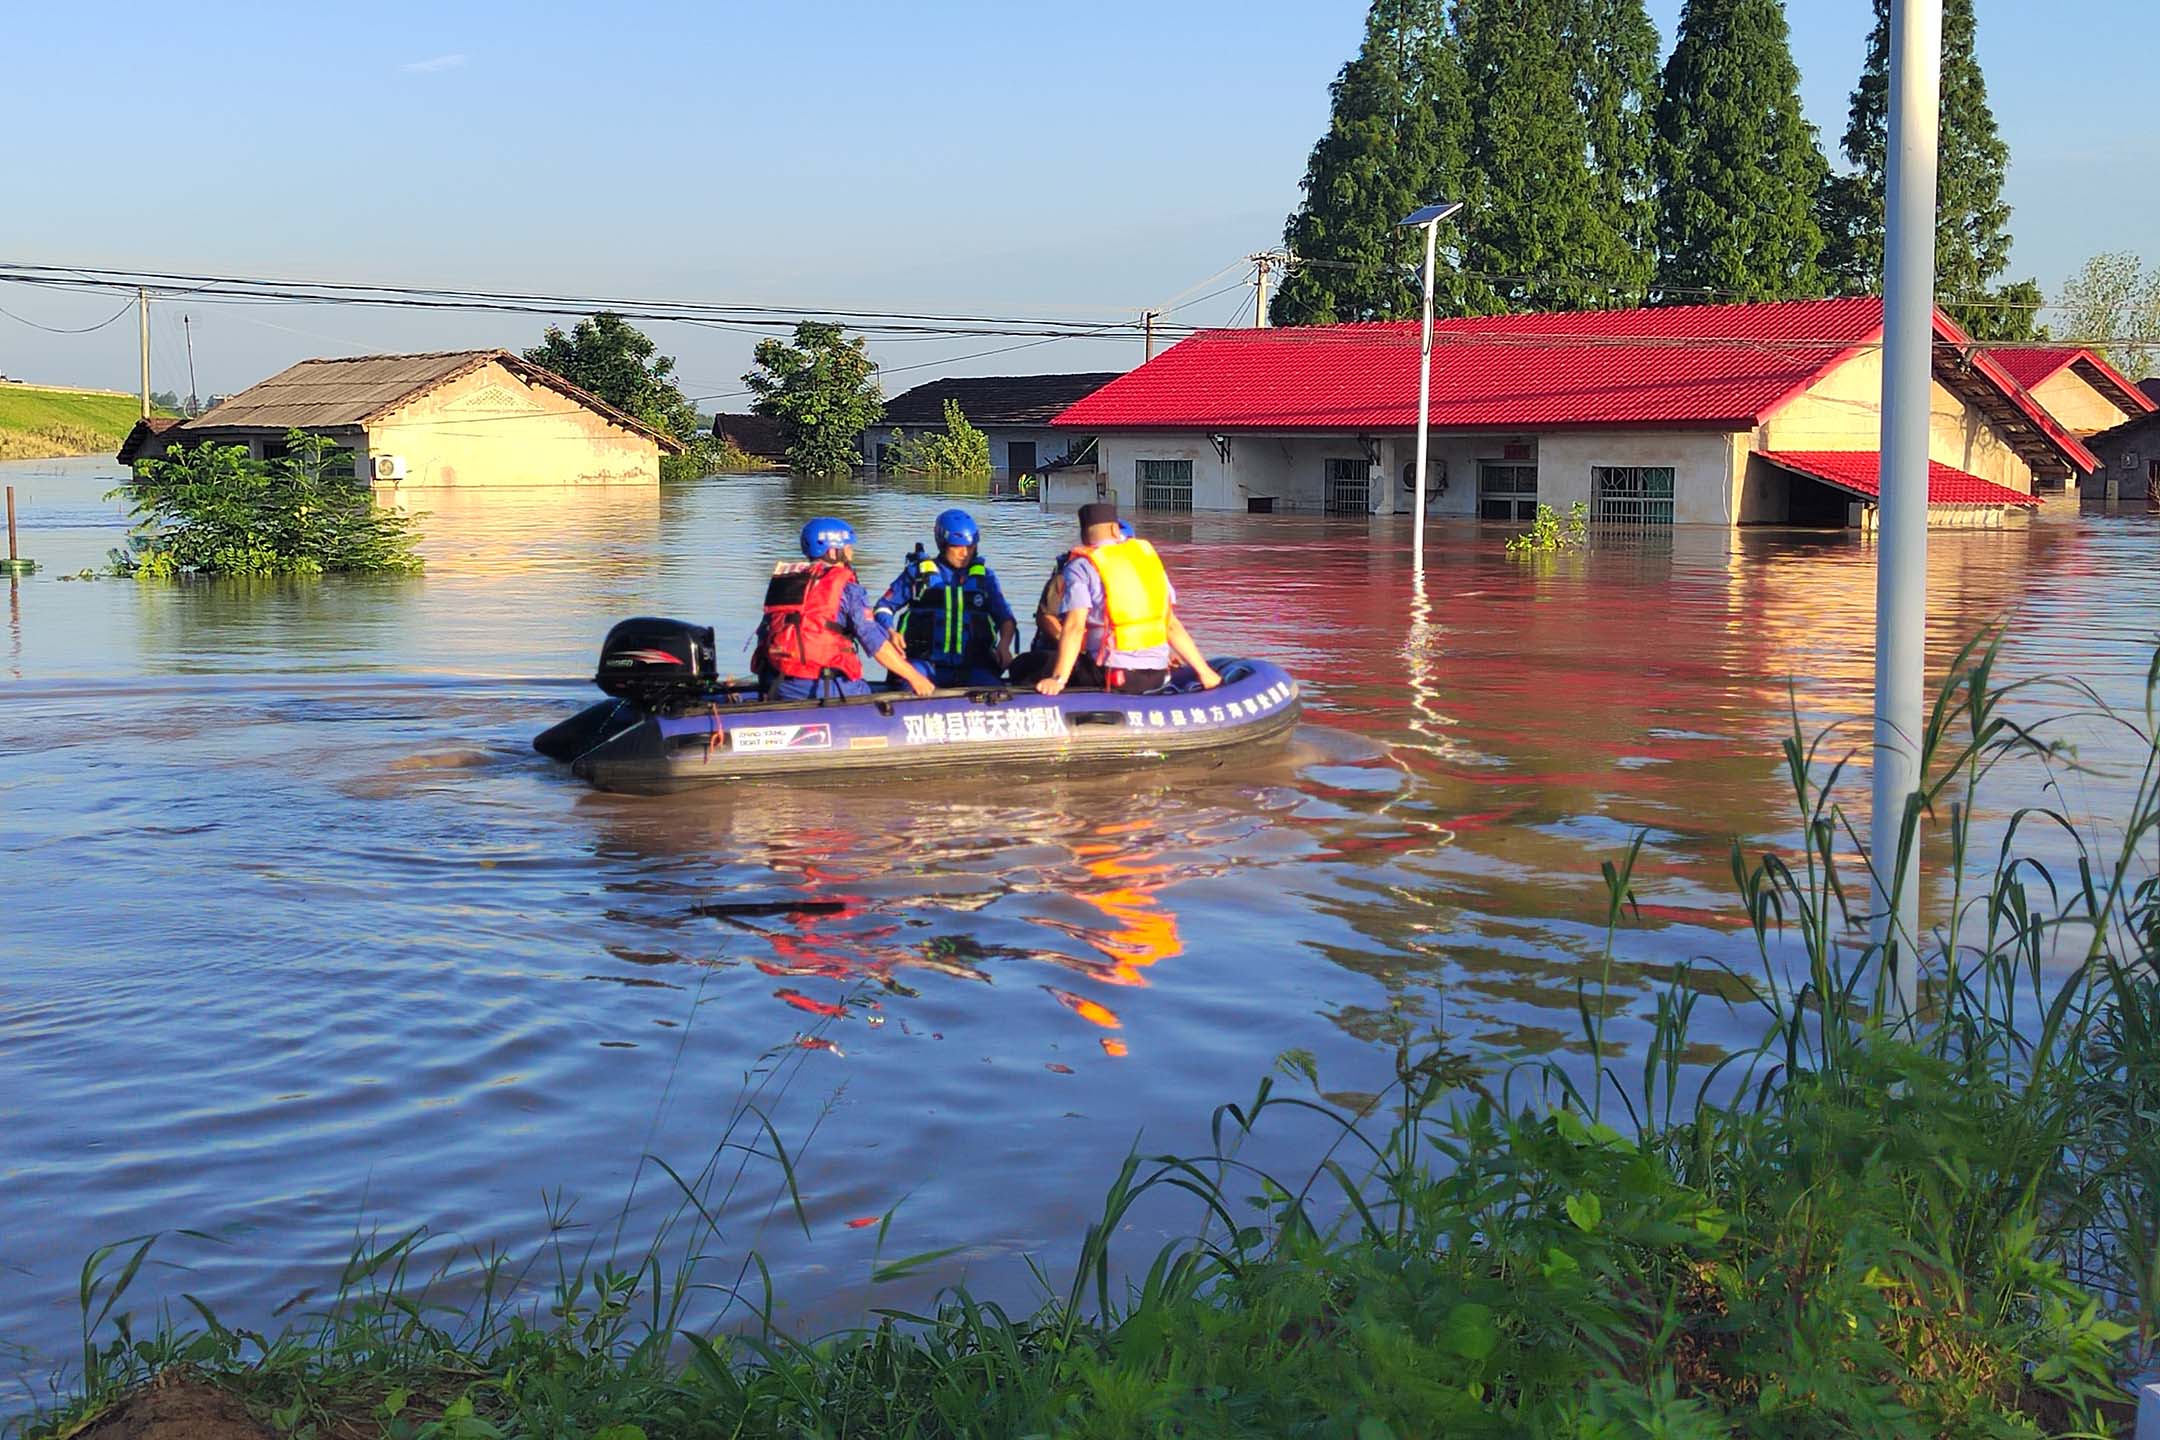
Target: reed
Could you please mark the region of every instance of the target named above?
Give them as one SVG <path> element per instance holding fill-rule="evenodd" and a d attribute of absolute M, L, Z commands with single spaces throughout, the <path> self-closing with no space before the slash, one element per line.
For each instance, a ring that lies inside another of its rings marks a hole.
<path fill-rule="evenodd" d="M 84 1266 L 84 1359 L 66 1397 L 24 1423 L 30 1436 L 64 1435 L 153 1376 L 179 1368 L 235 1392 L 284 1434 L 458 1440 L 500 1437 L 1176 1435 L 1975 1436 L 2115 1434 L 2125 1427 L 2125 1377 L 2150 1360 L 2160 1333 L 2160 896 L 2153 858 L 2160 831 L 2159 655 L 2135 729 L 2146 755 L 2129 812 L 2101 830 L 2037 808 L 2013 812 L 1981 855 L 1975 797 L 2001 766 L 2076 767 L 2076 755 L 2022 715 L 2028 687 L 1998 683 L 1991 643 L 1963 653 L 1930 714 L 1925 789 L 1908 808 L 1946 831 L 1952 889 L 1928 935 L 1892 938 L 1923 965 L 1923 1013 L 1903 1017 L 1878 1001 L 1887 953 L 1862 939 L 1857 833 L 1839 804 L 1834 734 L 1783 746 L 1803 832 L 1790 852 L 1731 856 L 1760 967 L 1739 987 L 1676 972 L 1631 1054 L 1609 1034 L 1602 994 L 1630 934 L 1635 847 L 1606 864 L 1606 962 L 1579 995 L 1588 1072 L 1561 1059 L 1461 1054 L 1439 1032 L 1402 1038 L 1388 1094 L 1358 1114 L 1326 1102 L 1310 1057 L 1285 1055 L 1248 1100 L 1217 1109 L 1203 1154 L 1127 1158 L 1061 1282 L 1040 1270 L 1041 1305 L 1020 1316 L 953 1289 L 926 1314 L 881 1310 L 865 1326 L 805 1343 L 775 1324 L 769 1282 L 721 1240 L 716 1204 L 748 1164 L 773 1166 L 791 1195 L 793 1159 L 748 1092 L 709 1163 L 693 1175 L 662 1168 L 680 1201 L 661 1241 L 622 1267 L 556 1246 L 546 1306 L 512 1303 L 533 1270 L 481 1256 L 477 1302 L 439 1310 L 417 1232 L 361 1247 L 322 1316 L 276 1336 L 235 1330 L 195 1303 L 137 1335 L 123 1301 L 156 1241 L 108 1247 Z M 1325 1122 L 1329 1143 L 1298 1172 L 1269 1174 L 1240 1157 L 1250 1135 L 1287 1114 Z M 1149 1195 L 1193 1205 L 1191 1234 L 1133 1270 L 1111 1241 Z M 1760 1042 L 1705 1066 L 1693 1038 L 1703 1000 L 1738 991 L 1759 1020 Z M 2024 842 L 2042 824 L 2072 840 L 2072 874 L 2050 873 Z M 743 1305 L 731 1324 L 686 1321 L 715 1290 Z M 915 1273 L 941 1256 L 882 1257 L 872 1280 Z"/>

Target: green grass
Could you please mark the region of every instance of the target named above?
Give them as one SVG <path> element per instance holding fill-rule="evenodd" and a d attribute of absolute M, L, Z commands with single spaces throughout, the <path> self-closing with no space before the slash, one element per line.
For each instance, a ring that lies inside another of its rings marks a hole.
<path fill-rule="evenodd" d="M 33 389 L 14 385 L 0 385 L 0 460 L 114 453 L 140 415 L 140 400 L 134 397 Z"/>
<path fill-rule="evenodd" d="M 441 1304 L 454 1255 L 427 1261 L 421 1232 L 363 1247 L 318 1315 L 275 1336 L 239 1331 L 195 1303 L 137 1328 L 125 1296 L 160 1239 L 111 1246 L 84 1265 L 82 1366 L 30 1434 L 62 1434 L 154 1376 L 180 1368 L 234 1392 L 283 1435 L 434 1440 L 744 1436 L 1568 1436 L 1995 1436 L 2112 1434 L 2125 1428 L 2123 1378 L 2151 1356 L 2160 1323 L 2160 897 L 2149 858 L 2160 839 L 2160 767 L 2152 708 L 2128 718 L 2146 752 L 2133 807 L 2102 834 L 2022 811 L 1992 856 L 1973 854 L 1973 800 L 1989 771 L 2007 762 L 2073 769 L 2075 759 L 2015 717 L 2020 688 L 1994 685 L 1991 654 L 1973 650 L 1933 711 L 1922 811 L 1946 830 L 1960 886 L 1941 925 L 1905 942 L 1923 959 L 1923 1014 L 1911 1020 L 1876 1002 L 1883 952 L 1857 941 L 1846 898 L 1866 885 L 1842 865 L 1858 843 L 1835 796 L 1838 765 L 1795 732 L 1785 749 L 1805 829 L 1790 851 L 1732 857 L 1736 892 L 1761 949 L 1761 973 L 1744 975 L 1759 1041 L 1708 1067 L 1691 1063 L 1698 1006 L 1736 988 L 1672 975 L 1647 1042 L 1628 1055 L 1607 1035 L 1604 981 L 1627 958 L 1636 846 L 1606 862 L 1606 969 L 1577 992 L 1588 1071 L 1539 1057 L 1462 1055 L 1441 1034 L 1399 1034 L 1393 1086 L 1357 1114 L 1328 1103 L 1309 1057 L 1287 1054 L 1247 1101 L 1218 1109 L 1203 1154 L 1128 1158 L 1060 1279 L 1040 1269 L 1041 1305 L 1020 1316 L 953 1290 L 927 1314 L 878 1310 L 876 1324 L 804 1343 L 769 1322 L 775 1299 L 714 1219 L 743 1161 L 769 1163 L 793 1194 L 793 1158 L 746 1095 L 703 1170 L 677 1173 L 678 1216 L 642 1260 L 620 1269 L 594 1263 L 566 1224 L 540 1257 L 463 1257 L 462 1305 Z M 1190 1233 L 1153 1258 L 1112 1250 L 1140 1199 L 1189 1204 Z M 1246 1137 L 1288 1117 L 1327 1139 L 1294 1171 L 1264 1174 L 1241 1157 Z M 2064 825 L 2081 852 L 2074 874 L 2051 875 L 2022 854 L 2027 824 Z M 919 1272 L 939 1255 L 886 1259 L 882 1226 L 873 1283 Z M 725 1324 L 688 1318 L 720 1293 L 732 1297 Z M 1781 956 L 1796 939 L 1806 962 L 1796 978 Z"/>

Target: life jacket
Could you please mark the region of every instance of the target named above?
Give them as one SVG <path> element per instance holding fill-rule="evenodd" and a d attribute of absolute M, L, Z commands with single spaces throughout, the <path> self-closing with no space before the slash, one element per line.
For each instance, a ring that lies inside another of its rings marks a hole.
<path fill-rule="evenodd" d="M 1134 538 L 1099 546 L 1082 546 L 1072 552 L 1093 566 L 1103 587 L 1105 620 L 1098 661 L 1113 651 L 1133 653 L 1167 645 L 1170 609 L 1170 581 L 1156 551 L 1146 539 Z"/>
<path fill-rule="evenodd" d="M 854 643 L 839 622 L 845 587 L 857 579 L 853 570 L 842 562 L 783 563 L 777 566 L 766 590 L 761 640 L 752 664 L 761 673 L 776 673 L 784 678 L 815 680 L 836 673 L 851 681 L 862 678 L 862 665 Z"/>
<path fill-rule="evenodd" d="M 945 665 L 993 663 L 996 649 L 996 628 L 989 610 L 990 593 L 989 570 L 978 558 L 956 575 L 944 568 L 936 557 L 911 561 L 908 573 L 908 598 L 899 619 L 908 655 Z"/>

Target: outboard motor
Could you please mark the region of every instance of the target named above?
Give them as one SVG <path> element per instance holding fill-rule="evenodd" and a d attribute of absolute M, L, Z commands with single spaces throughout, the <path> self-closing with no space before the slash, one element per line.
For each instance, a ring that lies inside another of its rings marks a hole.
<path fill-rule="evenodd" d="M 669 618 L 641 617 L 621 621 L 611 629 L 604 641 L 594 680 L 604 693 L 654 710 L 670 702 L 695 698 L 710 690 L 718 678 L 714 630 Z"/>

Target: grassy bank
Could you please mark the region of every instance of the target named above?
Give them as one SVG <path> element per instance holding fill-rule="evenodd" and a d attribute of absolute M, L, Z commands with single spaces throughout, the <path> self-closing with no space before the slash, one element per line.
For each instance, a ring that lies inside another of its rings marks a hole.
<path fill-rule="evenodd" d="M 140 400 L 134 397 L 0 385 L 0 460 L 114 453 L 139 416 Z"/>
<path fill-rule="evenodd" d="M 70 1392 L 31 1432 L 126 1440 L 161 1393 L 234 1407 L 201 1440 L 255 1434 L 453 1440 L 535 1437 L 1176 1435 L 1991 1436 L 2123 1433 L 2123 1381 L 2160 1338 L 2160 900 L 2150 859 L 2160 838 L 2160 753 L 2142 716 L 2147 755 L 2130 813 L 2081 836 L 2077 873 L 2053 876 L 2020 855 L 2020 832 L 2061 818 L 2021 813 L 1993 856 L 1972 854 L 1974 795 L 1997 764 L 2075 764 L 2011 717 L 2019 696 L 1991 686 L 1988 656 L 1974 654 L 1934 710 L 1926 795 L 1962 881 L 1938 930 L 1912 944 L 1927 980 L 1917 1024 L 1875 1003 L 1884 953 L 1862 943 L 1847 901 L 1865 892 L 1826 754 L 1794 736 L 1786 751 L 1805 830 L 1789 851 L 1733 858 L 1734 879 L 1762 968 L 1740 977 L 1668 972 L 1649 1039 L 1626 1053 L 1608 1039 L 1606 981 L 1628 963 L 1633 851 L 1607 862 L 1604 969 L 1580 985 L 1580 1060 L 1459 1054 L 1441 1033 L 1401 1036 L 1391 1089 L 1355 1112 L 1327 1102 L 1309 1059 L 1289 1054 L 1246 1101 L 1217 1110 L 1205 1154 L 1132 1158 L 1109 1183 L 1100 1216 L 1025 1316 L 950 1292 L 932 1314 L 888 1314 L 877 1326 L 802 1344 L 769 1322 L 775 1301 L 720 1232 L 724 1180 L 752 1156 L 791 1176 L 789 1155 L 745 1100 L 705 1169 L 677 1176 L 681 1222 L 639 1265 L 609 1270 L 562 1246 L 529 1261 L 466 1257 L 482 1299 L 446 1313 L 424 1235 L 405 1235 L 355 1256 L 321 1314 L 276 1336 L 237 1331 L 198 1305 L 131 1323 L 127 1296 L 160 1241 L 140 1238 L 94 1257 L 83 1271 L 84 1353 Z M 1297 1170 L 1264 1175 L 1240 1157 L 1248 1136 L 1291 1118 L 1327 1137 Z M 1744 991 L 1760 1042 L 1710 1061 L 1694 1033 L 1699 1006 Z M 1190 1206 L 1187 1237 L 1151 1257 L 1112 1248 L 1145 1196 Z M 883 1257 L 872 1280 L 915 1274 L 940 1256 Z M 743 1307 L 724 1324 L 687 1319 L 721 1292 Z M 539 1304 L 519 1298 L 535 1273 L 551 1277 Z"/>

